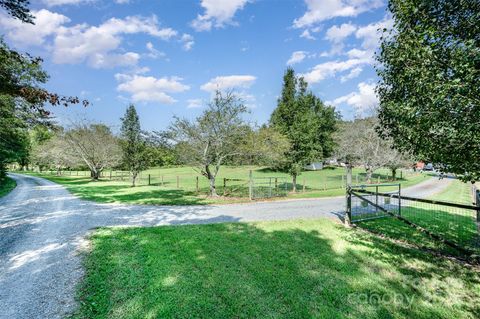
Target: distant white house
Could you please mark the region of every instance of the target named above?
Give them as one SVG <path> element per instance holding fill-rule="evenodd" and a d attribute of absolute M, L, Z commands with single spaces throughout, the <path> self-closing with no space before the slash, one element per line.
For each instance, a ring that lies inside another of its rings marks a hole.
<path fill-rule="evenodd" d="M 321 162 L 314 162 L 310 164 L 305 166 L 304 169 L 307 170 L 314 170 L 312 171 L 318 170 L 322 170 L 323 168 L 323 163 Z"/>

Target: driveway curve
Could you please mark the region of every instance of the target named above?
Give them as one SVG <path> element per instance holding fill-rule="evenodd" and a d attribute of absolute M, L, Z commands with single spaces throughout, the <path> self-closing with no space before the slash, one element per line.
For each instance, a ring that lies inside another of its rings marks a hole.
<path fill-rule="evenodd" d="M 108 226 L 143 226 L 272 220 L 280 220 L 300 218 L 342 218 L 345 201 L 343 197 L 303 200 L 298 200 L 211 206 L 161 206 L 100 204 L 79 199 L 71 194 L 62 186 L 41 178 L 16 174 L 10 174 L 17 181 L 17 187 L 9 194 L 0 200 L 0 318 L 63 318 L 73 312 L 76 306 L 75 289 L 83 274 L 79 252 L 85 245 L 85 237 L 89 231 L 97 227 Z M 411 196 L 426 196 L 443 190 L 450 181 L 431 179 L 403 191 Z"/>

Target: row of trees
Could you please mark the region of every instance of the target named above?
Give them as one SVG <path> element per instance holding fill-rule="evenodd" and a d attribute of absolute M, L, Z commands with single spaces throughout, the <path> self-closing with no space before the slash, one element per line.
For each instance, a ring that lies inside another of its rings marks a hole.
<path fill-rule="evenodd" d="M 169 155 L 178 163 L 190 165 L 209 180 L 211 196 L 216 196 L 216 178 L 223 164 L 235 163 L 264 165 L 292 175 L 293 190 L 296 190 L 296 180 L 307 164 L 333 156 L 348 163 L 349 167 L 360 165 L 365 166 L 368 181 L 376 169 L 387 166 L 394 172 L 400 167 L 410 165 L 411 161 L 392 148 L 390 142 L 379 137 L 375 130 L 378 120 L 374 117 L 343 123 L 333 107 L 325 106 L 322 101 L 311 92 L 303 78 L 297 77 L 292 69 L 288 69 L 284 76 L 282 94 L 268 124 L 259 127 L 247 122 L 244 116 L 249 112 L 240 98 L 232 92 L 223 93 L 218 91 L 203 113 L 193 120 L 176 117 L 167 131 L 150 133 L 141 129 L 140 120 L 134 105 L 128 106 L 118 136 L 114 135 L 108 127 L 102 124 L 77 123 L 68 129 L 58 128 L 54 134 L 43 134 L 48 137 L 34 148 L 30 160 L 41 168 L 54 165 L 57 169 L 82 166 L 90 169 L 92 179 L 97 180 L 105 168 L 120 167 L 130 171 L 134 187 L 138 175 L 142 170 L 159 164 L 159 160 Z"/>

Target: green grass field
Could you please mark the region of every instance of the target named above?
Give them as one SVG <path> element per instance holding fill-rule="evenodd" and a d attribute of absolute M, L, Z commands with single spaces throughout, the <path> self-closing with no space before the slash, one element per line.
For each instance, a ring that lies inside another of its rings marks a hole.
<path fill-rule="evenodd" d="M 7 177 L 3 179 L 0 179 L 0 198 L 6 195 L 13 190 L 16 186 L 16 182 L 12 179 L 8 177 Z"/>
<path fill-rule="evenodd" d="M 344 186 L 345 178 L 341 176 L 346 172 L 343 168 L 331 168 L 318 171 L 312 171 L 304 172 L 298 179 L 298 193 L 290 195 L 291 187 L 290 177 L 286 174 L 272 171 L 264 168 L 244 166 L 240 167 L 222 167 L 217 180 L 217 189 L 219 194 L 225 194 L 226 196 L 215 199 L 207 197 L 208 187 L 208 180 L 190 167 L 184 167 L 153 169 L 142 172 L 138 187 L 132 188 L 127 175 L 121 181 L 118 172 L 112 172 L 112 180 L 110 180 L 110 172 L 105 172 L 103 177 L 100 181 L 94 182 L 88 176 L 87 172 L 66 172 L 61 176 L 46 173 L 39 175 L 64 185 L 73 193 L 84 199 L 108 203 L 125 203 L 171 205 L 182 205 L 245 202 L 248 198 L 248 181 L 249 171 L 252 170 L 255 183 L 263 185 L 275 185 L 276 178 L 278 189 L 286 189 L 285 194 L 290 198 L 308 198 L 334 196 L 340 196 L 345 194 Z M 430 176 L 419 174 L 405 174 L 400 181 L 405 187 L 421 182 Z M 388 170 L 379 170 L 373 177 L 374 181 L 385 181 L 389 179 Z M 358 179 L 359 183 L 365 180 L 364 169 L 354 169 L 354 183 Z M 199 184 L 199 193 L 196 192 L 197 175 Z M 226 177 L 226 189 L 222 186 Z M 150 186 L 147 179 L 150 174 Z M 305 192 L 303 186 L 305 180 Z"/>
<path fill-rule="evenodd" d="M 426 203 L 415 202 L 411 201 L 404 201 L 402 208 L 402 216 L 408 220 L 444 238 L 472 251 L 480 252 L 479 239 L 479 235 L 476 223 L 476 211 L 472 210 Z M 397 239 L 406 240 L 412 243 L 429 248 L 456 254 L 457 253 L 444 245 L 434 241 L 425 234 L 420 232 L 400 221 L 392 218 L 383 218 L 359 223 L 360 226 L 373 231 L 378 232 Z M 471 184 L 462 182 L 458 180 L 453 180 L 445 190 L 430 197 L 430 199 L 441 201 L 454 202 L 461 204 L 472 205 Z"/>
<path fill-rule="evenodd" d="M 91 238 L 92 250 L 85 258 L 86 275 L 79 291 L 80 308 L 73 318 L 449 318 L 478 318 L 480 314 L 480 269 L 470 267 L 371 235 L 359 229 L 349 229 L 332 221 L 324 219 L 319 220 L 154 227 L 150 228 L 109 228 L 97 230 Z"/>

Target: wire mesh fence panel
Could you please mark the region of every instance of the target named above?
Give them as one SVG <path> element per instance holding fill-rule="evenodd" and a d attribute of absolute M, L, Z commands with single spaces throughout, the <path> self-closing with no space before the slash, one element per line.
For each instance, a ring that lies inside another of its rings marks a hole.
<path fill-rule="evenodd" d="M 287 196 L 288 192 L 288 185 L 286 177 L 264 177 L 260 178 L 256 177 L 257 178 L 252 178 L 251 185 L 251 199 L 261 199 Z"/>
<path fill-rule="evenodd" d="M 347 191 L 347 215 L 352 223 L 365 223 L 366 227 L 385 234 L 412 241 L 412 233 L 397 223 L 389 221 L 393 219 L 425 234 L 442 243 L 465 252 L 480 252 L 479 229 L 480 215 L 478 206 L 459 203 L 433 200 L 406 196 L 402 196 L 398 186 L 398 191 L 380 191 L 390 187 L 389 186 L 373 186 L 350 187 Z"/>
<path fill-rule="evenodd" d="M 380 184 L 378 185 L 369 185 L 351 186 L 350 190 L 351 194 L 357 192 L 362 193 L 362 198 L 355 196 L 351 196 L 350 205 L 351 222 L 358 222 L 373 219 L 386 217 L 390 217 L 392 216 L 385 211 L 398 214 L 400 210 L 400 203 L 398 199 L 393 196 L 400 194 L 400 184 Z"/>
<path fill-rule="evenodd" d="M 477 211 L 472 207 L 464 206 L 460 204 L 452 203 L 454 205 L 446 205 L 440 202 L 423 202 L 406 198 L 402 198 L 402 203 L 401 216 L 414 223 L 432 232 L 439 234 L 445 239 L 456 243 L 464 247 L 471 249 L 478 249 Z"/>

